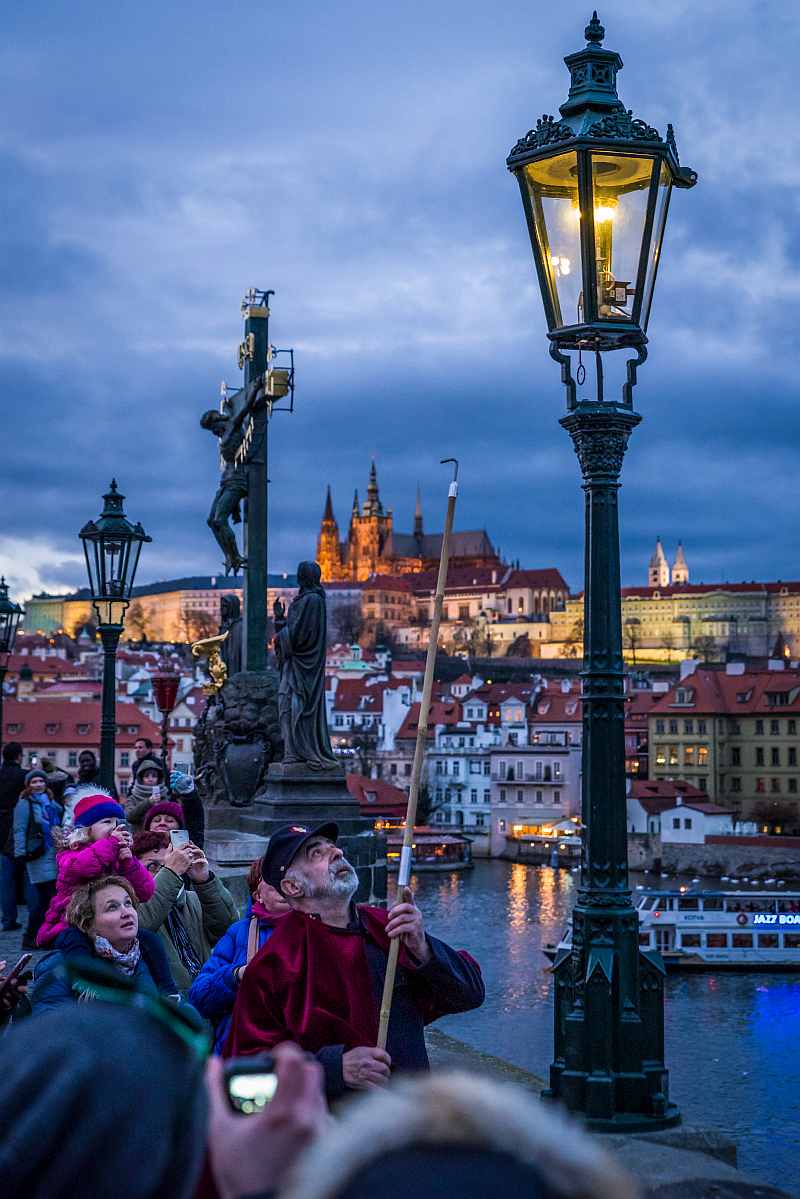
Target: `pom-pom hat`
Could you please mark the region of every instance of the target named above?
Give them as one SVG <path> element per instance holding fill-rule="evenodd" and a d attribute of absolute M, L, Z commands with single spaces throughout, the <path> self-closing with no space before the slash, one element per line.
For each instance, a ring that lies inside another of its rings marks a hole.
<path fill-rule="evenodd" d="M 185 822 L 184 813 L 181 805 L 175 802 L 164 800 L 154 804 L 148 809 L 143 822 L 143 828 L 149 831 L 152 820 L 159 815 L 164 815 L 171 816 L 178 822 L 179 826 L 183 827 Z"/>
<path fill-rule="evenodd" d="M 87 828 L 98 821 L 108 818 L 115 818 L 120 821 L 124 821 L 125 817 L 123 809 L 110 793 L 97 789 L 82 797 L 75 806 L 73 823 L 75 827 Z"/>

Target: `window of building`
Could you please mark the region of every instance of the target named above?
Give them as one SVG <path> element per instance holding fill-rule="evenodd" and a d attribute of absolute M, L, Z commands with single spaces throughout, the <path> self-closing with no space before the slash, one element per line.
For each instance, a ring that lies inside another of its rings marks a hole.
<path fill-rule="evenodd" d="M 470 791 L 470 801 L 474 804 L 478 802 L 478 793 L 477 789 L 473 788 Z"/>
<path fill-rule="evenodd" d="M 762 766 L 765 764 L 764 749 L 761 747 L 757 747 L 755 751 L 755 764 L 758 766 Z"/>
<path fill-rule="evenodd" d="M 412 767 L 410 762 L 409 763 L 404 764 L 404 776 L 410 776 Z"/>
<path fill-rule="evenodd" d="M 499 832 L 506 832 L 506 823 L 504 819 L 499 819 L 497 826 Z"/>
<path fill-rule="evenodd" d="M 477 813 L 475 816 L 475 826 L 481 828 L 485 827 L 485 813 Z"/>
<path fill-rule="evenodd" d="M 780 786 L 780 779 L 773 777 L 770 781 L 770 789 L 771 793 L 779 793 L 781 789 Z"/>
<path fill-rule="evenodd" d="M 556 790 L 553 793 L 552 801 L 554 805 L 560 805 L 561 801 L 561 796 L 560 792 Z"/>
<path fill-rule="evenodd" d="M 728 730 L 731 735 L 740 735 L 741 731 L 740 721 L 732 719 L 728 721 Z"/>
<path fill-rule="evenodd" d="M 684 746 L 684 761 L 686 765 L 693 766 L 695 762 L 695 746 L 691 745 Z"/>
<path fill-rule="evenodd" d="M 517 790 L 517 803 L 522 805 L 523 801 L 523 791 L 521 790 Z"/>
<path fill-rule="evenodd" d="M 470 774 L 480 774 L 481 770 L 481 764 L 479 760 L 470 760 L 469 766 L 469 770 Z"/>
<path fill-rule="evenodd" d="M 760 949 L 777 949 L 779 946 L 779 938 L 778 934 L 759 934 L 757 938 L 757 947 Z"/>
<path fill-rule="evenodd" d="M 732 935 L 732 948 L 753 948 L 753 936 L 749 933 L 740 933 L 734 932 Z"/>
<path fill-rule="evenodd" d="M 776 719 L 770 719 L 770 735 L 779 735 L 780 730 L 779 725 L 779 721 Z"/>
<path fill-rule="evenodd" d="M 500 792 L 500 802 L 505 804 L 506 800 L 506 789 L 501 787 Z"/>
<path fill-rule="evenodd" d="M 490 803 L 491 794 L 490 789 L 484 789 L 483 794 L 483 800 L 486 804 Z"/>
<path fill-rule="evenodd" d="M 787 764 L 790 766 L 797 766 L 797 752 L 795 747 L 789 747 L 787 753 L 788 751 L 788 755 Z"/>
<path fill-rule="evenodd" d="M 120 767 L 124 768 L 129 766 L 129 751 L 121 751 L 120 756 Z"/>
<path fill-rule="evenodd" d="M 343 719 L 340 714 L 336 714 L 334 718 L 334 723 L 335 727 L 341 727 L 343 723 Z"/>
<path fill-rule="evenodd" d="M 458 610 L 458 619 L 466 622 L 469 618 L 469 605 L 459 605 Z"/>
<path fill-rule="evenodd" d="M 460 763 L 457 759 L 452 762 L 452 773 L 455 777 L 460 775 Z"/>
<path fill-rule="evenodd" d="M 561 780 L 561 763 L 556 760 L 553 764 L 553 776 L 554 780 Z"/>
<path fill-rule="evenodd" d="M 689 830 L 692 828 L 692 818 L 684 818 L 684 829 Z"/>
<path fill-rule="evenodd" d="M 699 948 L 701 945 L 701 933 L 681 933 L 681 946 L 685 948 Z"/>
<path fill-rule="evenodd" d="M 665 723 L 663 719 L 657 719 L 655 723 L 656 734 L 657 733 L 663 734 L 665 731 Z"/>
<path fill-rule="evenodd" d="M 763 719 L 757 719 L 755 722 L 755 735 L 764 735 L 764 723 Z"/>
<path fill-rule="evenodd" d="M 680 829 L 680 818 L 676 817 L 672 817 L 672 828 L 678 830 L 676 829 Z"/>
<path fill-rule="evenodd" d="M 756 793 L 763 794 L 766 790 L 765 779 L 762 777 L 758 777 L 756 780 Z"/>
<path fill-rule="evenodd" d="M 77 731 L 79 735 L 87 735 L 89 731 L 89 724 L 79 724 L 77 727 Z"/>
<path fill-rule="evenodd" d="M 706 936 L 706 944 L 707 948 L 727 948 L 728 942 L 728 938 L 726 933 L 708 933 Z"/>
<path fill-rule="evenodd" d="M 540 789 L 535 792 L 535 801 L 538 805 L 543 803 L 543 793 Z"/>
<path fill-rule="evenodd" d="M 678 721 L 672 718 L 669 722 L 669 730 L 670 734 L 678 734 Z"/>
<path fill-rule="evenodd" d="M 791 718 L 788 722 L 788 735 L 796 735 L 796 720 Z"/>
<path fill-rule="evenodd" d="M 676 766 L 679 764 L 678 759 L 678 748 L 675 744 L 669 747 L 669 766 Z"/>
<path fill-rule="evenodd" d="M 699 789 L 705 792 L 707 791 L 707 787 L 708 781 L 706 776 L 699 776 L 696 780 L 697 785 Z"/>
<path fill-rule="evenodd" d="M 697 731 L 701 734 L 705 734 L 707 730 L 706 720 L 702 719 L 697 721 Z"/>
<path fill-rule="evenodd" d="M 484 776 L 490 775 L 490 762 L 488 759 L 483 762 L 483 772 Z"/>
<path fill-rule="evenodd" d="M 639 938 L 638 936 L 639 945 L 643 947 L 648 947 L 650 943 L 650 934 L 647 932 L 639 932 Z"/>
<path fill-rule="evenodd" d="M 655 757 L 656 766 L 663 767 L 666 765 L 666 754 L 664 748 L 659 748 L 656 753 L 656 759 Z"/>
<path fill-rule="evenodd" d="M 741 785 L 742 781 L 740 777 L 730 777 L 730 789 L 732 793 L 741 793 Z"/>
<path fill-rule="evenodd" d="M 444 768 L 444 762 L 441 760 L 436 760 L 435 767 L 435 773 L 440 775 L 445 773 Z"/>
<path fill-rule="evenodd" d="M 68 767 L 77 767 L 78 763 L 78 756 L 77 751 L 72 750 L 68 752 Z"/>
<path fill-rule="evenodd" d="M 694 734 L 694 720 L 684 720 L 684 734 Z"/>
<path fill-rule="evenodd" d="M 731 765 L 736 766 L 741 766 L 741 751 L 739 747 L 731 747 Z"/>
<path fill-rule="evenodd" d="M 127 725 L 127 733 L 131 735 L 137 735 L 139 731 L 139 724 Z"/>
<path fill-rule="evenodd" d="M 793 794 L 796 794 L 798 790 L 797 782 L 797 778 L 790 778 L 788 781 L 788 791 Z"/>
<path fill-rule="evenodd" d="M 397 776 L 397 762 L 390 762 L 390 776 Z"/>
<path fill-rule="evenodd" d="M 437 787 L 435 793 L 435 797 L 437 802 L 441 802 L 443 797 L 442 787 Z"/>
<path fill-rule="evenodd" d="M 698 765 L 705 766 L 708 764 L 709 756 L 709 751 L 707 746 L 698 746 Z"/>
<path fill-rule="evenodd" d="M 771 747 L 771 765 L 776 766 L 780 766 L 780 752 L 778 747 Z"/>

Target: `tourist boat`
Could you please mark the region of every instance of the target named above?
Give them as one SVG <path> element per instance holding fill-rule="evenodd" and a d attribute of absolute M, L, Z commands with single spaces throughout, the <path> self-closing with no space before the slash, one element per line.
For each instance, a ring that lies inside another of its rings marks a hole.
<path fill-rule="evenodd" d="M 412 845 L 412 872 L 448 871 L 470 869 L 473 865 L 471 847 L 471 841 L 466 837 L 453 833 L 443 833 L 429 826 L 415 827 Z M 387 869 L 391 872 L 398 872 L 403 838 L 403 828 L 386 831 L 387 853 Z"/>
<path fill-rule="evenodd" d="M 682 888 L 676 891 L 644 892 L 636 898 L 639 920 L 639 944 L 642 949 L 655 949 L 660 953 L 667 968 L 674 970 L 800 970 L 800 892 L 738 892 L 698 891 Z M 572 930 L 570 925 L 558 946 L 549 946 L 544 950 L 552 962 L 560 951 L 571 947 Z"/>

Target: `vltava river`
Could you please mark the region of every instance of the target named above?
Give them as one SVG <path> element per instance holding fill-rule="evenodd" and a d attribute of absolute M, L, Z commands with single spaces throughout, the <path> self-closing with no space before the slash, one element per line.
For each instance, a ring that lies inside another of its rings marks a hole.
<path fill-rule="evenodd" d="M 739 1144 L 739 1166 L 790 1192 L 794 1189 L 800 1142 L 800 975 L 720 973 L 668 974 L 666 986 L 665 1023 L 671 1094 L 687 1123 L 717 1126 Z M 488 999 L 480 1010 L 440 1021 L 442 1030 L 546 1078 L 552 1054 L 552 980 L 541 946 L 559 939 L 575 897 L 578 876 L 562 870 L 496 861 L 479 861 L 471 872 L 416 875 L 413 886 L 430 931 L 458 948 L 468 949 L 482 964 Z M 677 884 L 633 875 L 632 882 L 670 890 Z"/>

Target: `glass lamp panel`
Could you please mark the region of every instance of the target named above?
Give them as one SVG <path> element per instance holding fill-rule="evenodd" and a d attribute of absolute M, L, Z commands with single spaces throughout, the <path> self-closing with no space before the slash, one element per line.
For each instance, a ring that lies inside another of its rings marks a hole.
<path fill-rule="evenodd" d="M 524 169 L 536 233 L 537 243 L 534 248 L 547 279 L 556 328 L 571 325 L 582 321 L 582 282 L 578 193 L 577 154 L 570 152 L 528 164 Z"/>
<path fill-rule="evenodd" d="M 633 319 L 633 304 L 639 270 L 653 167 L 653 158 L 592 152 L 592 186 L 597 282 L 597 307 L 599 320 L 624 321 Z"/>
<path fill-rule="evenodd" d="M 651 308 L 657 271 L 660 258 L 672 184 L 672 176 L 666 164 L 662 163 L 660 168 L 654 221 L 650 244 L 645 250 L 647 254 L 647 263 L 640 321 L 641 327 L 646 333 Z"/>

